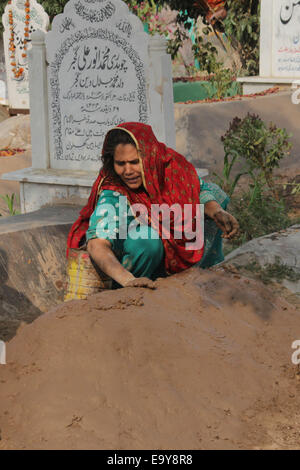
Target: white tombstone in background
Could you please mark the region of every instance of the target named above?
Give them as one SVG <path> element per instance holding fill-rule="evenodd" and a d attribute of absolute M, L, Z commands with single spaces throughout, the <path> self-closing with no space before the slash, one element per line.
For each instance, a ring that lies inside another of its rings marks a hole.
<path fill-rule="evenodd" d="M 6 83 L 4 80 L 0 80 L 0 104 L 6 105 L 7 101 Z"/>
<path fill-rule="evenodd" d="M 0 37 L 0 104 L 5 105 L 9 104 L 8 103 L 7 98 L 7 84 L 6 86 L 7 80 L 6 73 L 5 60 L 4 47 L 3 38 Z"/>
<path fill-rule="evenodd" d="M 32 167 L 2 176 L 6 179 L 21 181 L 21 202 L 22 212 L 31 212 L 46 204 L 61 202 L 72 203 L 85 203 L 101 165 L 100 158 L 104 137 L 108 130 L 123 122 L 136 121 L 150 124 L 159 140 L 175 149 L 175 128 L 171 58 L 166 52 L 167 43 L 164 37 L 147 35 L 139 18 L 130 12 L 126 4 L 120 0 L 69 0 L 63 12 L 54 19 L 51 32 L 45 34 L 38 30 L 32 37 L 32 49 L 30 53 L 30 83 L 32 158 Z"/>
<path fill-rule="evenodd" d="M 256 77 L 244 77 L 237 79 L 244 84 L 244 94 L 259 92 L 277 85 L 288 86 L 295 80 L 300 77 L 300 2 L 289 0 L 261 0 L 260 50 L 260 66 L 259 71 L 260 75 Z"/>
<path fill-rule="evenodd" d="M 12 0 L 11 4 L 7 4 L 2 19 L 4 30 L 3 38 L 4 42 L 5 58 L 7 78 L 8 96 L 8 103 L 10 108 L 15 109 L 29 109 L 29 96 L 28 57 L 27 53 L 31 46 L 31 34 L 38 29 L 46 31 L 49 25 L 49 17 L 41 5 L 35 0 L 29 0 L 30 6 L 28 32 L 29 36 L 25 38 L 26 16 L 25 6 L 26 0 Z M 11 59 L 10 42 L 12 32 L 10 28 L 9 17 L 9 11 L 12 11 L 13 23 L 13 30 L 15 51 L 15 58 Z M 14 76 L 12 61 L 16 63 L 16 67 L 24 69 L 24 73 L 19 77 Z M 25 39 L 27 40 L 27 51 L 24 50 Z M 22 56 L 26 53 L 26 57 Z"/>

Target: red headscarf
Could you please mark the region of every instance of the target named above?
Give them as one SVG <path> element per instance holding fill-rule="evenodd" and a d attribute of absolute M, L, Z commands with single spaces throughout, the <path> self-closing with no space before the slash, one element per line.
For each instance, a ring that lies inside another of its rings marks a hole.
<path fill-rule="evenodd" d="M 214 10 L 219 9 L 219 8 L 224 6 L 225 2 L 224 0 L 206 0 L 206 2 L 209 6 L 210 7 L 214 9 Z"/>
<path fill-rule="evenodd" d="M 122 182 L 117 175 L 112 176 L 101 170 L 93 186 L 87 205 L 81 210 L 79 219 L 73 225 L 69 234 L 67 244 L 68 248 L 78 248 L 89 226 L 89 220 L 95 208 L 99 193 L 105 189 L 115 190 L 127 197 L 131 205 L 138 203 L 144 204 L 151 215 L 151 204 L 166 204 L 170 207 L 174 204 L 179 204 L 183 210 L 185 204 L 191 204 L 192 210 L 192 216 L 190 222 L 190 230 L 194 226 L 193 220 L 196 215 L 196 205 L 200 203 L 200 184 L 195 168 L 184 157 L 162 143 L 158 142 L 150 126 L 140 123 L 131 122 L 121 124 L 117 128 L 128 132 L 136 144 L 141 159 L 143 180 L 145 191 L 133 191 Z M 178 222 L 171 218 L 170 232 L 166 234 L 166 230 L 162 225 L 160 218 L 152 221 L 153 227 L 157 229 L 162 239 L 165 252 L 165 268 L 168 273 L 176 273 L 188 268 L 200 261 L 203 255 L 203 248 L 199 250 L 186 250 L 186 240 L 183 235 L 183 239 L 174 239 L 174 231 Z M 102 153 L 104 153 L 108 135 L 113 129 L 107 134 L 104 142 Z M 151 217 L 145 222 L 151 225 Z M 182 224 L 183 220 L 178 221 Z"/>

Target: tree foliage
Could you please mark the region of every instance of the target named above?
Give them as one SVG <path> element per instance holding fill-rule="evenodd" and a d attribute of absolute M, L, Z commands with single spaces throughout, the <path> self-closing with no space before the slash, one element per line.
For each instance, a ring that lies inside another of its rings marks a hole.
<path fill-rule="evenodd" d="M 234 48 L 236 48 L 239 54 L 243 69 L 250 75 L 254 75 L 258 73 L 259 65 L 259 47 L 260 25 L 260 0 L 249 0 L 243 1 L 231 0 L 227 0 L 228 15 L 224 21 L 225 31 L 226 34 Z"/>
<path fill-rule="evenodd" d="M 259 39 L 259 24 L 260 0 L 226 0 L 226 6 L 228 11 L 228 15 L 224 22 L 225 33 L 239 54 L 243 68 L 247 73 L 254 74 L 258 73 Z M 181 23 L 185 24 L 187 28 L 190 27 L 189 19 L 197 19 L 201 13 L 199 9 L 192 0 L 150 0 L 150 3 L 159 6 L 168 5 L 171 9 L 179 11 L 178 19 Z M 51 22 L 54 16 L 62 12 L 68 0 L 38 0 L 50 17 Z M 133 4 L 142 4 L 146 0 L 124 0 L 130 8 Z M 2 17 L 7 1 L 0 1 L 0 15 Z"/>
<path fill-rule="evenodd" d="M 38 0 L 39 3 L 43 6 L 45 10 L 48 14 L 51 22 L 56 15 L 62 13 L 64 8 L 64 7 L 68 1 L 69 0 Z"/>
<path fill-rule="evenodd" d="M 254 75 L 258 73 L 259 63 L 259 44 L 260 22 L 260 0 L 226 0 L 227 17 L 223 22 L 224 30 L 227 37 L 240 56 L 242 67 L 247 74 Z M 159 6 L 164 4 L 175 10 L 179 10 L 178 20 L 190 28 L 189 19 L 197 19 L 202 12 L 195 6 L 195 2 L 190 0 L 157 0 L 155 3 Z M 135 0 L 140 4 L 144 0 Z M 206 40 L 202 43 L 206 45 Z"/>

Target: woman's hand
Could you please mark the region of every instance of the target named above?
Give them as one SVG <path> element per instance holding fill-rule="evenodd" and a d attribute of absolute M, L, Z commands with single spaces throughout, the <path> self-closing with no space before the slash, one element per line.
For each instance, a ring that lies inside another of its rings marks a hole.
<path fill-rule="evenodd" d="M 140 287 L 152 289 L 157 289 L 153 281 L 145 277 L 141 278 L 135 278 L 133 274 L 126 270 L 121 264 L 115 256 L 111 248 L 111 244 L 108 240 L 102 239 L 93 239 L 88 242 L 88 251 L 91 257 L 103 272 L 120 284 L 123 287 Z"/>
<path fill-rule="evenodd" d="M 222 207 L 215 201 L 210 201 L 205 204 L 204 209 L 206 215 L 212 219 L 213 219 L 217 226 L 221 229 L 223 233 L 222 237 L 227 239 L 231 239 L 235 237 L 238 233 L 239 229 L 239 225 L 237 219 L 229 213 L 222 209 Z"/>
<path fill-rule="evenodd" d="M 108 276 L 124 287 L 127 283 L 135 279 L 134 275 L 124 268 L 118 260 L 113 252 L 111 247 L 111 243 L 107 240 L 103 239 L 92 239 L 88 242 L 87 249 L 90 256 L 100 269 L 103 272 Z"/>
<path fill-rule="evenodd" d="M 145 277 L 141 277 L 143 278 L 136 278 L 130 281 L 123 286 L 126 287 L 137 287 L 148 288 L 153 290 L 156 289 L 155 283 L 151 280 Z"/>
<path fill-rule="evenodd" d="M 238 233 L 239 229 L 239 225 L 237 220 L 232 215 L 221 208 L 214 214 L 213 219 L 218 227 L 222 230 L 223 234 L 222 237 L 226 239 L 231 239 L 235 237 Z"/>

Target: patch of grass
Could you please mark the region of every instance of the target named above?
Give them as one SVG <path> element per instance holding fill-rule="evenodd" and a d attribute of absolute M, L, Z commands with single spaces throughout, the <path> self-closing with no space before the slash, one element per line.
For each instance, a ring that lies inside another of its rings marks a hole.
<path fill-rule="evenodd" d="M 295 282 L 300 281 L 300 273 L 298 273 L 292 268 L 282 263 L 279 257 L 275 257 L 275 263 L 271 263 L 267 264 L 263 267 L 259 265 L 255 260 L 244 267 L 245 270 L 252 273 L 255 273 L 258 278 L 265 284 L 270 284 L 274 280 L 281 282 L 285 279 Z"/>
<path fill-rule="evenodd" d="M 4 200 L 6 202 L 10 217 L 11 216 L 12 216 L 20 214 L 20 212 L 14 208 L 14 206 L 15 202 L 19 202 L 18 196 L 14 193 L 10 196 L 7 193 L 4 197 L 4 195 L 0 195 L 0 198 Z M 0 214 L 1 217 L 3 215 L 1 214 Z"/>

